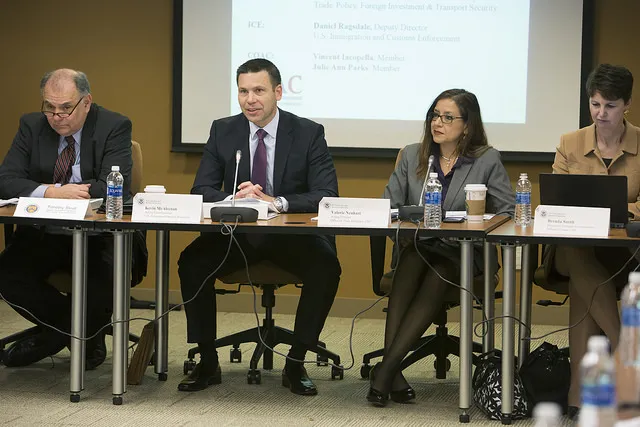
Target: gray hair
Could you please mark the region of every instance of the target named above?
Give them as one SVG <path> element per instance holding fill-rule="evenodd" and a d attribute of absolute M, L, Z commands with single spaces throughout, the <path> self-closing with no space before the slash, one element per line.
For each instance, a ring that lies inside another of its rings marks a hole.
<path fill-rule="evenodd" d="M 49 80 L 53 78 L 55 83 L 56 82 L 66 77 L 72 76 L 77 90 L 81 97 L 90 94 L 90 85 L 86 74 L 80 71 L 65 69 L 58 69 L 45 73 L 40 82 L 40 87 L 41 95 L 44 95 L 44 89 Z"/>

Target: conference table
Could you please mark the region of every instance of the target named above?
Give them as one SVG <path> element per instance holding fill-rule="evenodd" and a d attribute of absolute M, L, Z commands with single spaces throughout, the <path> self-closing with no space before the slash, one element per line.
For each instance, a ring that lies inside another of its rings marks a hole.
<path fill-rule="evenodd" d="M 567 246 L 622 247 L 637 248 L 640 244 L 640 239 L 628 237 L 625 229 L 610 229 L 607 237 L 548 236 L 533 235 L 534 219 L 528 227 L 516 226 L 513 220 L 509 220 L 489 232 L 485 238 L 488 243 L 501 245 L 503 262 L 503 278 L 502 359 L 502 424 L 510 424 L 513 407 L 513 399 L 515 363 L 515 329 L 514 325 L 515 307 L 516 268 L 515 257 L 516 246 L 523 246 L 520 291 L 520 319 L 518 355 L 518 361 L 520 366 L 529 353 L 530 347 L 531 307 L 532 301 L 532 275 L 537 263 L 533 264 L 532 260 L 536 259 L 539 244 L 554 244 Z"/>
<path fill-rule="evenodd" d="M 508 220 L 507 216 L 495 216 L 490 220 L 479 223 L 443 223 L 440 229 L 428 229 L 420 228 L 418 232 L 420 237 L 434 237 L 454 239 L 460 242 L 461 254 L 461 280 L 460 385 L 460 422 L 468 422 L 471 403 L 472 347 L 472 300 L 471 295 L 473 276 L 473 241 L 483 241 L 487 233 Z M 117 235 L 135 230 L 157 231 L 156 246 L 156 318 L 168 311 L 169 244 L 171 231 L 220 232 L 226 225 L 206 219 L 198 223 L 168 223 L 132 222 L 129 216 L 125 216 L 121 221 L 110 221 L 100 218 L 94 222 L 95 230 L 112 231 L 116 237 L 114 241 L 114 254 L 126 252 L 126 241 Z M 413 237 L 418 225 L 405 222 L 395 222 L 385 228 L 355 227 L 320 227 L 313 218 L 318 214 L 282 214 L 272 219 L 253 223 L 240 223 L 232 225 L 235 233 L 286 234 L 371 235 Z M 165 315 L 159 320 L 156 335 L 156 364 L 155 371 L 161 379 L 166 379 L 167 366 L 168 332 L 167 319 Z M 114 300 L 114 322 L 125 320 L 123 312 L 128 312 L 128 299 L 126 290 L 116 288 L 123 287 L 126 282 L 124 277 L 114 278 L 114 296 L 121 301 Z M 114 344 L 119 341 L 118 348 L 126 348 L 126 337 L 124 329 L 114 327 Z M 126 364 L 114 363 L 114 378 L 126 378 Z M 493 303 L 485 304 L 488 317 L 493 317 Z M 114 256 L 114 262 L 119 265 L 124 262 L 123 256 Z M 127 271 L 121 264 L 116 270 L 123 274 Z M 493 286 L 490 287 L 489 297 L 493 302 Z M 114 397 L 122 390 L 114 388 Z"/>
<path fill-rule="evenodd" d="M 128 214 L 122 220 L 108 221 L 100 214 L 87 217 L 82 221 L 13 217 L 14 207 L 0 208 L 0 222 L 27 225 L 45 226 L 49 225 L 68 228 L 73 236 L 72 304 L 70 388 L 71 401 L 77 402 L 84 387 L 84 351 L 86 331 L 86 242 L 88 232 L 110 232 L 114 237 L 113 370 L 112 394 L 114 404 L 122 404 L 126 385 L 130 268 L 132 233 L 136 230 L 156 231 L 156 236 L 156 355 L 155 372 L 160 380 L 166 380 L 168 368 L 168 328 L 169 248 L 171 231 L 220 232 L 226 225 L 206 219 L 198 223 L 167 223 L 133 222 Z M 424 229 L 413 223 L 395 222 L 385 228 L 355 227 L 320 227 L 313 218 L 318 214 L 283 214 L 269 220 L 232 225 L 235 233 L 356 235 L 367 236 L 375 235 L 413 237 L 417 231 L 419 237 L 436 237 L 456 240 L 460 243 L 461 257 L 461 284 L 460 369 L 460 391 L 459 396 L 460 422 L 468 422 L 471 403 L 471 391 L 473 326 L 472 319 L 473 243 L 484 241 L 486 234 L 510 219 L 505 216 L 497 216 L 481 223 L 443 223 L 440 229 Z M 490 278 L 486 276 L 485 307 L 485 317 L 493 317 L 493 289 Z M 493 346 L 492 333 L 490 329 L 484 345 Z M 489 245 L 485 243 L 485 250 L 489 250 Z"/>

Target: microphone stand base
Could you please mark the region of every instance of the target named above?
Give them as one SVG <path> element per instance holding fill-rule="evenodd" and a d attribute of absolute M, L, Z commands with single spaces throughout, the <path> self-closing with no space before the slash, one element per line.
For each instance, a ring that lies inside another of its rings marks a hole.
<path fill-rule="evenodd" d="M 240 223 L 256 222 L 258 218 L 258 211 L 255 209 L 247 207 L 231 207 L 226 206 L 222 207 L 212 207 L 210 211 L 211 221 L 233 223 L 237 222 Z"/>
<path fill-rule="evenodd" d="M 424 206 L 401 206 L 398 210 L 398 216 L 399 220 L 404 221 L 409 221 L 413 222 L 422 221 L 424 216 Z"/>

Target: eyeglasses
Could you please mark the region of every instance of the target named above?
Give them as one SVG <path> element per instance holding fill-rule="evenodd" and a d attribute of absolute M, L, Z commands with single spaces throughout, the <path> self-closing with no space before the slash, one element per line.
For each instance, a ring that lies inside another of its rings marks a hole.
<path fill-rule="evenodd" d="M 45 116 L 50 117 L 58 116 L 60 118 L 66 118 L 73 114 L 73 113 L 77 107 L 84 97 L 83 95 L 76 104 L 74 107 L 69 110 L 69 107 L 65 108 L 63 108 L 63 112 L 57 112 L 46 110 L 44 110 L 44 100 L 41 107 L 41 111 Z"/>
<path fill-rule="evenodd" d="M 456 119 L 462 119 L 465 117 L 459 116 L 454 116 L 447 114 L 440 115 L 440 114 L 433 112 L 432 112 L 427 115 L 428 120 L 433 122 L 440 118 L 443 124 L 450 124 Z"/>

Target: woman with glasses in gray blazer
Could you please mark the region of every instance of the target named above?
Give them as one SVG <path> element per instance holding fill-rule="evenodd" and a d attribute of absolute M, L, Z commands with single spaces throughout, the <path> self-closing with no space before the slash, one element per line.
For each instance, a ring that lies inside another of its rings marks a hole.
<path fill-rule="evenodd" d="M 433 169 L 443 187 L 442 196 L 444 210 L 465 211 L 465 195 L 464 188 L 466 184 L 483 184 L 487 185 L 486 212 L 513 215 L 515 199 L 508 175 L 501 161 L 499 152 L 488 145 L 476 95 L 463 89 L 452 89 L 443 92 L 434 100 L 427 113 L 422 141 L 405 147 L 384 191 L 384 197 L 390 199 L 392 208 L 419 204 L 424 181 L 427 174 L 429 156 L 434 155 Z M 419 254 L 412 240 L 401 247 L 388 304 L 383 360 L 372 368 L 367 400 L 377 406 L 385 406 L 389 399 L 399 403 L 405 403 L 415 399 L 415 393 L 402 374 L 401 363 L 414 344 L 429 327 L 444 304 L 444 297 L 449 284 L 438 276 L 458 284 L 460 275 L 460 251 L 458 243 L 432 238 L 418 241 Z M 481 244 L 474 248 L 474 276 L 483 275 L 483 253 Z M 499 268 L 494 251 L 492 266 L 493 273 Z M 430 263 L 433 269 L 427 266 L 422 257 Z"/>

